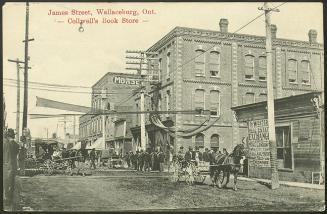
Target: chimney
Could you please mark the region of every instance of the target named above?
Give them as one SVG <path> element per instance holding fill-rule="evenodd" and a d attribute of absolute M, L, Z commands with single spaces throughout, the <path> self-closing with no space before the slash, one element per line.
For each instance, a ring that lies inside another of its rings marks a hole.
<path fill-rule="evenodd" d="M 277 28 L 275 24 L 271 24 L 271 37 L 272 39 L 276 39 Z"/>
<path fill-rule="evenodd" d="M 313 29 L 310 29 L 308 33 L 309 38 L 309 42 L 312 43 L 317 43 L 317 31 Z"/>
<path fill-rule="evenodd" d="M 220 29 L 221 32 L 226 33 L 228 32 L 228 19 L 222 18 L 221 18 L 219 23 Z"/>

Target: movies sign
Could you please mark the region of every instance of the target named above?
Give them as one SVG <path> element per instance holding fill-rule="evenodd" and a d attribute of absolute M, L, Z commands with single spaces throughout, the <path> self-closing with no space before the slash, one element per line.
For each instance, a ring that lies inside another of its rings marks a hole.
<path fill-rule="evenodd" d="M 268 123 L 267 119 L 263 119 L 261 120 L 257 120 L 249 121 L 248 124 L 248 136 L 249 158 L 249 165 L 251 166 L 262 167 L 270 167 L 270 159 L 269 140 L 268 127 Z"/>

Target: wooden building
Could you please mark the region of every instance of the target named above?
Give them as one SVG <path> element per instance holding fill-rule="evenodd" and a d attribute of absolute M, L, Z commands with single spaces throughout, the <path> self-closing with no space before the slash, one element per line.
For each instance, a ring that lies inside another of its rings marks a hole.
<path fill-rule="evenodd" d="M 324 123 L 324 111 L 322 101 L 322 97 L 320 92 L 310 92 L 310 93 L 275 99 L 275 122 L 277 155 L 277 163 L 280 180 L 290 181 L 315 183 L 319 182 L 320 174 L 324 175 L 325 140 Z M 235 107 L 231 107 L 235 114 L 235 118 L 241 126 L 247 126 L 248 130 L 247 143 L 249 150 L 248 158 L 249 168 L 249 176 L 254 177 L 270 179 L 271 174 L 267 116 L 267 102 L 266 101 Z"/>

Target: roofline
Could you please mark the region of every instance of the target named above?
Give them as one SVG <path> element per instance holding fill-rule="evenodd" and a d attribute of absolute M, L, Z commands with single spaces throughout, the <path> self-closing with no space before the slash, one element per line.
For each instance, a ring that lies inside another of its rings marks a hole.
<path fill-rule="evenodd" d="M 274 102 L 279 102 L 287 100 L 291 98 L 297 98 L 303 96 L 307 96 L 312 94 L 313 95 L 320 95 L 323 93 L 320 91 L 314 91 L 312 92 L 291 96 L 279 98 L 278 99 L 274 99 Z M 246 109 L 248 108 L 261 106 L 267 103 L 267 101 L 264 101 L 260 102 L 254 103 L 243 105 L 231 107 L 231 110 L 235 111 L 236 110 Z"/>
<path fill-rule="evenodd" d="M 230 36 L 234 35 L 239 36 L 243 36 L 261 39 L 265 39 L 266 38 L 265 36 L 261 36 L 248 34 L 243 34 L 227 32 L 222 32 L 217 30 L 213 30 L 196 28 L 184 27 L 177 26 L 174 28 L 168 33 L 158 41 L 149 48 L 148 49 L 147 51 L 151 51 L 151 50 L 155 49 L 156 46 L 162 42 L 169 39 L 169 37 L 173 38 L 177 36 L 178 30 L 195 30 L 205 32 L 217 33 L 221 35 Z M 298 40 L 282 38 L 277 38 L 272 40 L 273 41 L 282 41 L 289 42 L 304 43 L 310 47 L 308 48 L 317 48 L 323 50 L 323 43 L 314 43 L 315 45 L 322 46 L 320 47 L 309 46 L 311 45 L 309 41 Z M 222 37 L 221 40 L 228 39 Z M 234 38 L 231 38 L 227 40 L 233 40 Z M 284 46 L 293 46 L 287 44 Z M 192 34 L 188 34 L 188 35 L 193 36 Z M 238 40 L 237 39 L 237 38 L 234 39 Z"/>

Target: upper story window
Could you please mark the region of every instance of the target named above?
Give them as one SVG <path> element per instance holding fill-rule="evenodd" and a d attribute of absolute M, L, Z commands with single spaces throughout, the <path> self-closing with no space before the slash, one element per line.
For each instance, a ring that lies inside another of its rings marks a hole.
<path fill-rule="evenodd" d="M 218 90 L 214 90 L 210 91 L 210 115 L 213 116 L 218 116 L 220 112 L 219 109 L 220 111 L 220 94 Z"/>
<path fill-rule="evenodd" d="M 266 61 L 266 57 L 264 56 L 260 56 L 259 59 L 259 80 L 262 81 L 266 81 L 267 76 Z"/>
<path fill-rule="evenodd" d="M 302 82 L 304 84 L 310 84 L 310 62 L 307 60 L 303 60 L 302 59 L 301 64 L 300 70 L 301 68 Z"/>
<path fill-rule="evenodd" d="M 161 57 L 158 61 L 158 74 L 159 82 L 161 80 L 161 76 L 162 66 L 162 59 Z"/>
<path fill-rule="evenodd" d="M 167 78 L 167 79 L 170 78 L 171 72 L 171 54 L 169 51 L 166 56 L 166 70 L 167 74 L 166 72 Z"/>
<path fill-rule="evenodd" d="M 196 52 L 195 65 L 195 75 L 198 76 L 205 76 L 205 51 L 201 49 L 198 49 L 194 52 Z"/>
<path fill-rule="evenodd" d="M 162 109 L 162 101 L 161 94 L 159 94 L 158 97 L 158 111 L 161 111 Z"/>
<path fill-rule="evenodd" d="M 195 146 L 200 147 L 198 148 L 203 148 L 204 146 L 204 134 L 200 133 L 196 135 L 195 138 Z"/>
<path fill-rule="evenodd" d="M 245 55 L 245 79 L 249 80 L 253 80 L 254 78 L 254 56 L 252 55 Z"/>
<path fill-rule="evenodd" d="M 211 51 L 213 52 L 210 52 L 209 65 L 210 73 L 211 77 L 219 77 L 220 75 L 219 70 L 220 72 L 220 56 L 219 52 L 215 51 Z"/>
<path fill-rule="evenodd" d="M 168 89 L 166 96 L 166 107 L 167 111 L 171 110 L 171 95 L 169 90 Z"/>
<path fill-rule="evenodd" d="M 288 62 L 288 79 L 290 83 L 296 83 L 297 81 L 297 61 L 294 59 L 289 59 Z"/>
<path fill-rule="evenodd" d="M 246 93 L 244 97 L 243 104 L 250 104 L 255 102 L 255 98 L 254 93 L 249 92 L 247 93 Z"/>
<path fill-rule="evenodd" d="M 205 91 L 202 89 L 196 89 L 195 92 L 195 110 L 199 113 L 197 114 L 202 114 L 204 109 L 205 102 L 204 101 L 204 95 Z"/>

